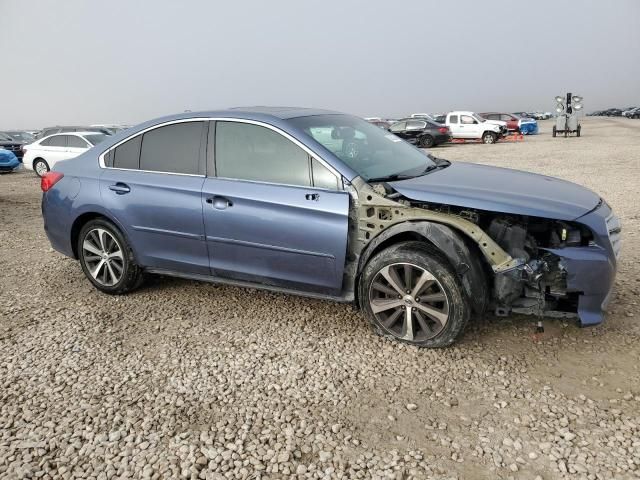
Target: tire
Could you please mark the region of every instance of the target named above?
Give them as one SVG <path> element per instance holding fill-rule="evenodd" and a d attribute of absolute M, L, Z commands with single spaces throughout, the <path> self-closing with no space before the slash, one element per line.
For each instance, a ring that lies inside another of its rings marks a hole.
<path fill-rule="evenodd" d="M 41 158 L 38 158 L 34 160 L 33 165 L 33 169 L 38 176 L 41 177 L 46 173 L 50 171 L 50 168 L 48 164 L 45 160 Z"/>
<path fill-rule="evenodd" d="M 86 223 L 82 228 L 78 237 L 77 251 L 82 269 L 89 281 L 99 290 L 105 293 L 116 295 L 123 294 L 133 290 L 141 284 L 143 278 L 141 269 L 134 261 L 133 253 L 127 241 L 115 225 L 104 219 L 95 219 Z"/>
<path fill-rule="evenodd" d="M 482 140 L 484 144 L 492 144 L 496 143 L 497 139 L 497 135 L 495 133 L 491 132 L 485 132 L 482 137 Z"/>
<path fill-rule="evenodd" d="M 375 255 L 364 268 L 359 284 L 359 298 L 362 309 L 373 330 L 379 335 L 420 347 L 433 348 L 440 348 L 449 346 L 459 337 L 469 318 L 471 310 L 458 279 L 448 262 L 435 250 L 425 242 L 403 242 L 390 247 Z M 423 278 L 427 279 L 421 288 L 417 287 Z M 407 270 L 410 272 L 408 278 L 410 284 L 407 288 Z M 396 283 L 391 283 L 387 278 L 396 279 Z M 377 310 L 385 305 L 390 305 L 385 309 Z"/>
<path fill-rule="evenodd" d="M 553 126 L 552 131 L 552 137 L 554 137 L 555 138 L 557 134 L 556 127 L 557 126 Z"/>
<path fill-rule="evenodd" d="M 425 135 L 420 138 L 419 142 L 419 146 L 422 148 L 429 148 L 433 147 L 435 143 L 435 139 L 430 135 Z"/>

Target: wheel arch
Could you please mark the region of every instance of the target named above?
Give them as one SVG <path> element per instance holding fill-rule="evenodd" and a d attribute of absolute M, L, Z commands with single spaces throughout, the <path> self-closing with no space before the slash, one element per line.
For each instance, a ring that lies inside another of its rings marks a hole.
<path fill-rule="evenodd" d="M 360 255 L 356 279 L 356 285 L 360 282 L 362 272 L 370 259 L 379 252 L 395 244 L 416 240 L 424 242 L 439 253 L 451 266 L 454 270 L 472 307 L 473 313 L 480 315 L 487 307 L 489 300 L 491 268 L 487 265 L 480 248 L 476 245 L 465 235 L 454 228 L 440 223 L 428 221 L 408 221 L 390 227 L 378 235 L 368 244 Z M 359 291 L 357 287 L 353 290 Z"/>
<path fill-rule="evenodd" d="M 83 226 L 89 221 L 102 218 L 114 224 L 119 230 L 125 238 L 129 247 L 133 252 L 134 258 L 137 258 L 135 250 L 129 237 L 127 231 L 120 222 L 106 212 L 101 212 L 92 210 L 84 212 L 74 219 L 70 231 L 70 238 L 73 256 L 76 259 L 78 259 L 78 247 L 77 249 L 78 238 Z"/>

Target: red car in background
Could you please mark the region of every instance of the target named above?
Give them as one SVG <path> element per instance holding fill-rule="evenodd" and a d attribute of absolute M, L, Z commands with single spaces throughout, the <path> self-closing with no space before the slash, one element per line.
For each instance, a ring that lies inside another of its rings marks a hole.
<path fill-rule="evenodd" d="M 519 123 L 520 117 L 512 114 L 507 113 L 491 112 L 485 113 L 479 113 L 480 116 L 488 120 L 498 120 L 503 121 L 507 123 L 507 129 L 510 131 L 519 131 L 520 125 Z"/>

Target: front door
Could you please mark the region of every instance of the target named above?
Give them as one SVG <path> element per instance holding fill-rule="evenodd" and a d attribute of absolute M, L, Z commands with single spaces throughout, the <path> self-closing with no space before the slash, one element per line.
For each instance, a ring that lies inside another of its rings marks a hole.
<path fill-rule="evenodd" d="M 340 294 L 347 247 L 349 196 L 342 188 L 342 181 L 318 160 L 312 158 L 308 152 L 290 138 L 266 126 L 229 121 L 218 121 L 215 127 L 215 163 L 216 177 L 208 177 L 204 183 L 202 197 L 205 229 L 209 253 L 211 273 L 215 276 L 333 295 Z"/>
<path fill-rule="evenodd" d="M 460 124 L 459 126 L 461 134 L 460 135 L 461 138 L 480 138 L 481 134 L 478 121 L 472 117 L 468 115 L 460 115 Z"/>
<path fill-rule="evenodd" d="M 204 151 L 206 144 L 206 122 L 193 121 L 176 123 L 156 128 L 131 139 L 111 150 L 105 156 L 106 167 L 100 176 L 100 191 L 103 205 L 124 228 L 133 248 L 136 260 L 141 266 L 185 273 L 209 274 L 209 264 L 202 217 L 201 191 L 204 180 Z"/>

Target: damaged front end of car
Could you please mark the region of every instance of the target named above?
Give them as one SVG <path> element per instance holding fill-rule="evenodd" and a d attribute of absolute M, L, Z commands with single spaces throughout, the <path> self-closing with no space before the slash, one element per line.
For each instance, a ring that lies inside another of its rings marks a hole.
<path fill-rule="evenodd" d="M 611 295 L 620 247 L 620 222 L 605 202 L 574 221 L 567 221 L 504 213 L 412 200 L 402 195 L 386 183 L 369 184 L 356 178 L 350 187 L 354 201 L 352 212 L 357 227 L 350 238 L 350 252 L 359 271 L 372 255 L 399 236 L 416 235 L 424 239 L 448 259 L 458 276 L 476 315 L 489 310 L 501 317 L 514 313 L 545 317 L 578 318 L 582 326 L 602 323 L 604 311 Z"/>

